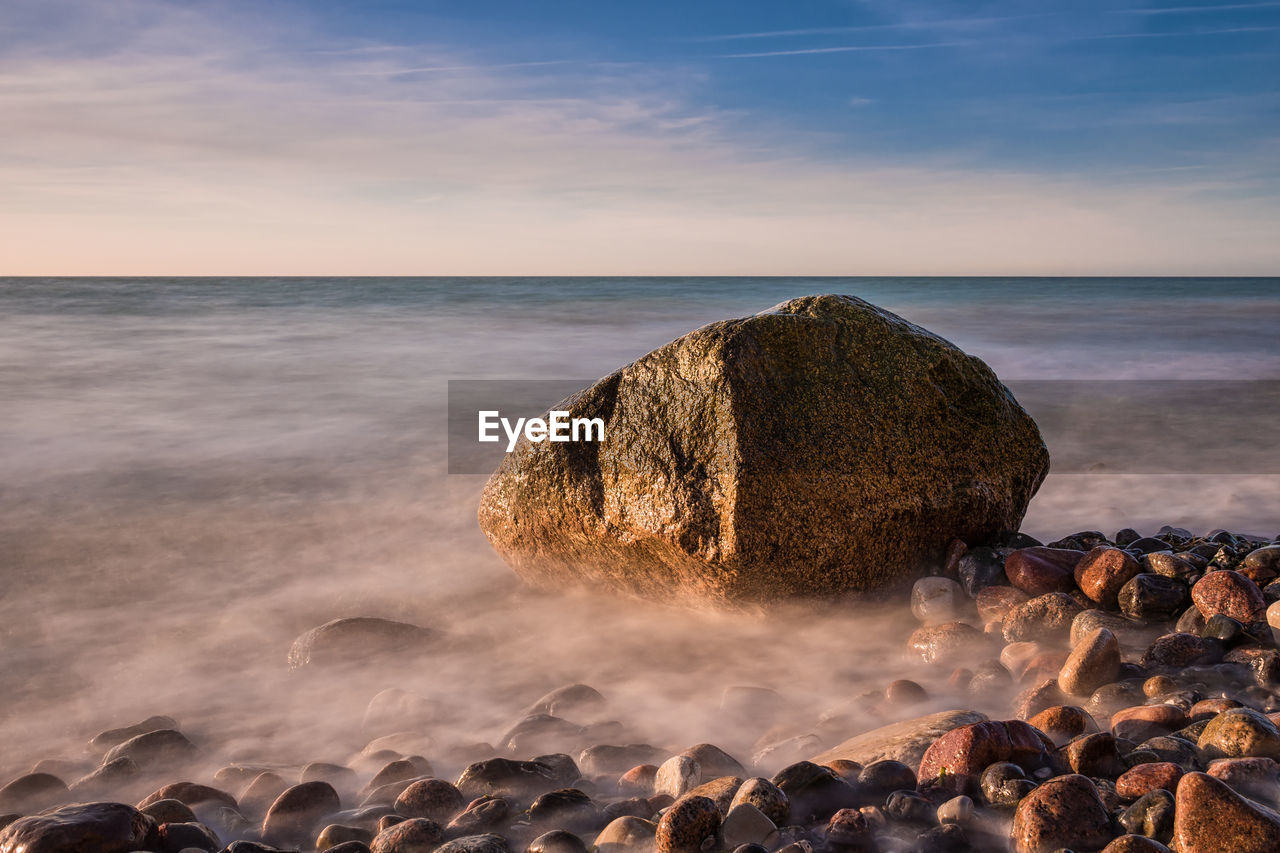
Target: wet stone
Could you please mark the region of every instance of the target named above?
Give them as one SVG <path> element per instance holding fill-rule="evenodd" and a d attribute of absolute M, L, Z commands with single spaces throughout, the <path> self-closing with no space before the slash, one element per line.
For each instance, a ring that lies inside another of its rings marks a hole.
<path fill-rule="evenodd" d="M 776 830 L 776 825 L 755 806 L 744 803 L 730 809 L 724 818 L 721 829 L 724 844 L 726 848 L 732 849 L 744 844 L 761 843 Z"/>
<path fill-rule="evenodd" d="M 856 790 L 830 768 L 805 761 L 788 766 L 775 775 L 771 781 L 786 794 L 790 805 L 790 818 L 793 823 L 803 824 L 826 819 L 837 810 L 858 805 Z"/>
<path fill-rule="evenodd" d="M 420 653 L 430 648 L 437 638 L 436 632 L 415 625 L 372 617 L 352 617 L 334 620 L 305 632 L 294 641 L 287 656 L 290 669 L 306 667 L 324 667 L 361 662 L 370 658 L 403 656 L 410 653 Z"/>
<path fill-rule="evenodd" d="M 334 823 L 324 827 L 317 836 L 315 845 L 317 850 L 324 851 L 337 845 L 353 841 L 361 842 L 366 845 L 371 842 L 375 834 L 367 828 Z"/>
<path fill-rule="evenodd" d="M 564 830 L 557 829 L 540 835 L 531 842 L 526 849 L 526 853 L 587 853 L 587 847 L 581 838 L 575 834 Z"/>
<path fill-rule="evenodd" d="M 447 823 L 465 808 L 466 803 L 462 794 L 455 786 L 443 780 L 437 779 L 426 779 L 413 782 L 399 795 L 395 802 L 395 812 L 410 818 L 426 818 L 442 824 Z"/>
<path fill-rule="evenodd" d="M 873 830 L 865 815 L 860 811 L 853 809 L 841 809 L 832 816 L 827 826 L 824 840 L 827 849 L 841 853 L 876 853 L 877 849 Z"/>
<path fill-rule="evenodd" d="M 122 757 L 130 758 L 144 771 L 162 769 L 171 771 L 175 765 L 182 766 L 196 757 L 198 749 L 181 732 L 170 729 L 161 729 L 138 735 L 117 745 L 107 752 L 103 763 L 105 764 Z"/>
<path fill-rule="evenodd" d="M 1058 677 L 1059 685 L 1066 693 L 1079 696 L 1089 696 L 1099 687 L 1112 681 L 1118 676 L 1121 662 L 1121 656 L 1119 644 L 1114 634 L 1106 628 L 1098 628 L 1086 636 L 1073 648 Z"/>
<path fill-rule="evenodd" d="M 139 811 L 149 816 L 158 824 L 173 822 L 178 823 L 192 822 L 197 820 L 193 810 L 186 804 L 178 800 L 170 799 L 161 799 L 139 806 Z"/>
<path fill-rule="evenodd" d="M 1063 752 L 1068 763 L 1073 771 L 1084 776 L 1109 778 L 1113 779 L 1125 772 L 1126 767 L 1118 752 L 1115 736 L 1108 732 L 1099 732 L 1081 736 L 1068 743 Z"/>
<path fill-rule="evenodd" d="M 991 547 L 979 546 L 968 550 L 957 562 L 957 572 L 960 582 L 968 596 L 973 597 L 983 588 L 996 585 L 1009 585 L 1004 570 L 1004 556 Z"/>
<path fill-rule="evenodd" d="M 963 589 L 958 582 L 944 577 L 927 577 L 919 579 L 913 586 L 910 597 L 910 606 L 913 616 L 924 625 L 935 625 L 958 620 L 964 615 L 968 602 Z"/>
<path fill-rule="evenodd" d="M 48 773 L 36 772 L 21 776 L 0 788 L 0 813 L 10 812 L 27 813 L 40 811 L 65 799 L 68 794 L 68 787 L 61 779 Z"/>
<path fill-rule="evenodd" d="M 714 845 L 721 825 L 721 815 L 714 802 L 704 797 L 686 797 L 678 800 L 667 810 L 658 823 L 655 835 L 656 850 L 660 853 L 705 853 L 709 838 Z"/>
<path fill-rule="evenodd" d="M 544 764 L 530 761 L 518 761 L 502 758 L 495 758 L 471 764 L 463 771 L 455 785 L 464 797 L 472 798 L 489 794 L 509 793 L 518 797 L 532 796 L 557 787 L 556 775 L 553 769 Z"/>
<path fill-rule="evenodd" d="M 511 853 L 506 840 L 502 836 L 494 834 L 483 834 L 462 837 L 451 840 L 435 848 L 434 853 Z"/>
<path fill-rule="evenodd" d="M 1116 781 L 1116 792 L 1124 800 L 1136 800 L 1153 790 L 1161 789 L 1173 792 L 1184 771 L 1179 765 L 1169 762 L 1153 762 L 1135 766 L 1124 772 Z"/>
<path fill-rule="evenodd" d="M 1029 724 L 1043 732 L 1058 746 L 1064 745 L 1075 737 L 1097 731 L 1097 726 L 1092 716 L 1079 706 L 1062 705 L 1046 709 L 1028 720 Z"/>
<path fill-rule="evenodd" d="M 578 683 L 561 687 L 551 691 L 539 699 L 525 711 L 525 715 L 543 714 L 582 721 L 591 719 L 604 710 L 607 704 L 605 697 L 597 690 L 589 685 Z"/>
<path fill-rule="evenodd" d="M 1217 654 L 1215 649 L 1206 641 L 1197 635 L 1188 633 L 1174 633 L 1161 636 L 1154 641 L 1143 655 L 1141 662 L 1144 667 L 1165 667 L 1179 669 L 1193 665 L 1213 662 Z"/>
<path fill-rule="evenodd" d="M 432 853 L 444 840 L 444 831 L 440 825 L 434 821 L 423 818 L 409 818 L 378 833 L 369 846 L 372 853 Z"/>
<path fill-rule="evenodd" d="M 1182 581 L 1155 574 L 1138 574 L 1125 583 L 1119 591 L 1117 598 L 1119 609 L 1128 617 L 1143 621 L 1167 620 L 1178 614 L 1186 605 L 1189 590 Z"/>
<path fill-rule="evenodd" d="M 655 777 L 653 789 L 655 794 L 671 796 L 674 800 L 701 784 L 702 770 L 698 761 L 691 757 L 681 754 L 670 758 L 659 766 Z"/>
<path fill-rule="evenodd" d="M 605 745 L 596 745 L 584 749 L 578 759 L 578 764 L 584 776 L 619 775 L 638 765 L 650 764 L 663 759 L 662 751 L 646 744 L 634 744 L 625 746 Z"/>
<path fill-rule="evenodd" d="M 1280 732 L 1272 721 L 1262 714 L 1249 708 L 1235 708 L 1223 712 L 1208 722 L 1198 741 L 1198 747 L 1205 758 L 1209 760 L 1226 757 L 1257 757 L 1280 758 Z"/>
<path fill-rule="evenodd" d="M 596 836 L 594 847 L 597 853 L 645 853 L 654 849 L 655 841 L 656 825 L 651 821 L 635 817 L 626 816 L 618 818 L 611 822 Z"/>
<path fill-rule="evenodd" d="M 993 619 L 1002 619 L 1010 609 L 1028 600 L 1029 596 L 1021 590 L 1011 586 L 991 586 L 980 590 L 975 600 L 975 604 L 980 618 L 984 623 Z"/>
<path fill-rule="evenodd" d="M 1175 799 L 1171 790 L 1157 789 L 1145 794 L 1121 812 L 1117 821 L 1126 832 L 1151 838 L 1167 844 L 1173 836 L 1175 809 Z"/>
<path fill-rule="evenodd" d="M 85 804 L 76 804 L 17 819 L 0 831 L 0 849 L 9 853 L 68 853 L 74 851 L 93 851 L 97 853 L 128 853 L 132 851 L 151 849 L 158 845 L 158 829 L 153 820 L 130 806 L 118 803 L 101 802 Z"/>
<path fill-rule="evenodd" d="M 484 796 L 472 802 L 445 827 L 448 832 L 452 836 L 481 834 L 502 829 L 512 816 L 513 810 L 511 803 L 503 797 Z"/>
<path fill-rule="evenodd" d="M 1124 550 L 1103 545 L 1094 548 L 1084 555 L 1075 568 L 1075 579 L 1079 587 L 1089 599 L 1101 605 L 1104 609 L 1117 610 L 1119 592 L 1128 581 L 1141 572 L 1141 567 L 1133 556 Z"/>
<path fill-rule="evenodd" d="M 1067 640 L 1073 619 L 1084 609 L 1067 593 L 1055 592 L 1036 597 L 1010 610 L 1003 623 L 1003 634 L 1006 642 L 1032 641 L 1053 643 Z"/>
<path fill-rule="evenodd" d="M 1237 572 L 1226 570 L 1207 573 L 1191 590 L 1192 600 L 1206 619 L 1220 612 L 1244 623 L 1264 619 L 1266 606 L 1261 590 L 1255 583 Z"/>
<path fill-rule="evenodd" d="M 1075 586 L 1074 569 L 1084 556 L 1084 552 L 1075 550 L 1050 548 L 1040 546 L 1015 550 L 1005 558 L 1004 568 L 1011 585 L 1034 597 L 1051 592 L 1070 592 Z"/>
<path fill-rule="evenodd" d="M 1017 807 L 1011 833 L 1014 850 L 1018 853 L 1049 853 L 1060 848 L 1096 850 L 1105 846 L 1112 838 L 1110 814 L 1100 798 L 1094 784 L 1082 775 L 1066 775 L 1049 780 L 1024 797 Z"/>
<path fill-rule="evenodd" d="M 1193 772 L 1184 776 L 1177 789 L 1173 847 L 1180 853 L 1205 853 L 1228 850 L 1238 853 L 1269 853 L 1280 849 L 1280 815 L 1239 795 L 1223 782 L 1206 774 Z"/>
<path fill-rule="evenodd" d="M 549 792 L 541 795 L 533 801 L 528 811 L 530 820 L 537 826 L 552 826 L 575 832 L 584 832 L 599 829 L 599 809 L 587 794 L 580 790 L 570 788 Z"/>
<path fill-rule="evenodd" d="M 1199 569 L 1185 558 L 1175 555 L 1171 552 L 1162 551 L 1146 554 L 1140 559 L 1140 563 L 1146 572 L 1161 576 L 1188 584 L 1199 575 Z"/>
<path fill-rule="evenodd" d="M 317 781 L 295 785 L 282 792 L 268 810 L 262 825 L 262 839 L 272 843 L 301 843 L 312 840 L 316 829 L 322 818 L 340 810 L 341 806 L 339 798 L 333 787 L 327 783 Z"/>
<path fill-rule="evenodd" d="M 748 804 L 755 806 L 777 826 L 787 825 L 790 817 L 790 805 L 786 794 L 777 786 L 767 779 L 756 777 L 747 780 L 738 788 L 730 805 L 730 809 L 739 805 Z"/>
<path fill-rule="evenodd" d="M 97 755 L 103 755 L 112 748 L 126 741 L 143 734 L 161 730 L 177 730 L 179 726 L 178 722 L 169 716 L 157 715 L 148 718 L 139 723 L 124 727 L 104 731 L 92 738 L 88 745 L 88 752 Z"/>
<path fill-rule="evenodd" d="M 917 785 L 916 773 L 907 764 L 895 760 L 887 759 L 873 762 L 862 769 L 858 776 L 858 791 L 877 799 L 881 799 L 896 790 L 914 790 Z"/>
<path fill-rule="evenodd" d="M 990 647 L 990 641 L 981 630 L 962 622 L 951 622 L 933 626 L 923 627 L 915 631 L 908 639 L 908 647 L 924 662 L 930 664 L 949 664 L 965 660 L 984 653 Z"/>

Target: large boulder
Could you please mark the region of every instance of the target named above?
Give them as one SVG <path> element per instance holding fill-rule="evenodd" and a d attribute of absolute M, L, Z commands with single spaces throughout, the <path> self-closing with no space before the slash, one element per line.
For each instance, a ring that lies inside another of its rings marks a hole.
<path fill-rule="evenodd" d="M 1048 454 L 1034 422 L 984 363 L 916 325 L 854 297 L 827 295 L 794 299 L 757 315 L 707 325 L 637 360 L 555 407 L 575 418 L 601 418 L 605 424 L 603 442 L 520 442 L 486 484 L 479 512 L 480 525 L 494 547 L 522 578 L 537 586 L 584 584 L 662 600 L 743 602 L 876 591 L 904 585 L 930 563 L 940 563 L 949 541 L 981 542 L 1018 526 L 1048 467 Z"/>

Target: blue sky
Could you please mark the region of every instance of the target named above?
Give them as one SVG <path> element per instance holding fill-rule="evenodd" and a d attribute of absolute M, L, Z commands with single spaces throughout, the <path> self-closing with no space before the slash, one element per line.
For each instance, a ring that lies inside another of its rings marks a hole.
<path fill-rule="evenodd" d="M 1280 2 L 1185 3 L 850 0 L 846 2 L 316 2 L 263 4 L 158 0 L 0 0 L 0 189 L 0 225 L 10 236 L 5 272 L 466 273 L 993 273 L 1280 273 Z"/>

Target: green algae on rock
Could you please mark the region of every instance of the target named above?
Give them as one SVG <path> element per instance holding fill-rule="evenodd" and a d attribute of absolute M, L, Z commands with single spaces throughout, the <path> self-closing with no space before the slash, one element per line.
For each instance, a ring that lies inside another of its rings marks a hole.
<path fill-rule="evenodd" d="M 541 586 L 587 585 L 665 601 L 755 603 L 779 598 L 862 594 L 900 587 L 941 559 L 950 541 L 982 542 L 1017 526 L 1048 469 L 1048 455 L 1036 425 L 986 365 L 938 336 L 853 296 L 820 295 L 795 299 L 753 316 L 710 324 L 657 349 L 555 407 L 575 417 L 600 417 L 607 427 L 600 443 L 519 443 L 486 484 L 479 512 L 479 524 L 497 551 L 525 581 Z"/>

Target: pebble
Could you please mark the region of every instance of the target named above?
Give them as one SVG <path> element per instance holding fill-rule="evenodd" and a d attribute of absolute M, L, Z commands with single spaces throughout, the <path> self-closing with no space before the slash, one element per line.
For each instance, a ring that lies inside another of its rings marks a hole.
<path fill-rule="evenodd" d="M 462 811 L 466 804 L 463 795 L 454 785 L 439 779 L 424 779 L 414 781 L 400 793 L 394 804 L 397 813 L 410 818 L 426 818 L 445 825 Z"/>
<path fill-rule="evenodd" d="M 1011 552 L 1005 560 L 1004 568 L 1011 585 L 1031 596 L 1036 596 L 1055 591 L 1069 592 L 1075 588 L 1074 570 L 1085 554 L 1078 550 L 1050 548 L 1041 546 L 1021 549 Z"/>
<path fill-rule="evenodd" d="M 1007 577 L 1004 572 L 1004 556 L 991 547 L 980 546 L 969 549 L 957 562 L 957 574 L 966 594 L 972 598 L 983 588 L 995 585 L 1007 585 Z"/>
<path fill-rule="evenodd" d="M 327 826 L 322 829 L 316 839 L 315 846 L 318 850 L 325 851 L 340 844 L 355 841 L 368 845 L 373 839 L 375 834 L 366 828 L 335 823 Z"/>
<path fill-rule="evenodd" d="M 483 834 L 456 838 L 435 848 L 434 853 L 511 853 L 506 839 L 499 835 L 493 834 Z"/>
<path fill-rule="evenodd" d="M 915 789 L 917 785 L 917 776 L 910 766 L 900 761 L 889 759 L 884 759 L 870 763 L 861 770 L 857 778 L 857 788 L 861 793 L 881 799 L 896 790 Z"/>
<path fill-rule="evenodd" d="M 10 853 L 68 853 L 76 851 L 99 853 L 129 853 L 136 850 L 154 849 L 159 843 L 158 828 L 154 821 L 133 807 L 121 803 L 99 802 L 64 806 L 36 815 L 18 818 L 0 830 L 0 850 Z"/>
<path fill-rule="evenodd" d="M 1061 751 L 1073 771 L 1084 776 L 1115 778 L 1125 772 L 1126 767 L 1118 751 L 1116 740 L 1111 732 L 1099 732 L 1080 736 L 1068 743 Z"/>
<path fill-rule="evenodd" d="M 179 726 L 178 722 L 171 717 L 160 715 L 149 717 L 139 723 L 124 727 L 103 731 L 91 739 L 88 744 L 88 752 L 95 755 L 103 755 L 112 748 L 126 741 L 143 734 L 161 730 L 177 730 Z"/>
<path fill-rule="evenodd" d="M 838 811 L 830 818 L 824 837 L 825 847 L 838 853 L 877 853 L 878 849 L 871 824 L 862 811 L 846 808 Z"/>
<path fill-rule="evenodd" d="M 1168 847 L 1153 839 L 1138 835 L 1125 835 L 1114 838 L 1100 853 L 1172 853 Z"/>
<path fill-rule="evenodd" d="M 629 794 L 646 797 L 652 796 L 658 767 L 651 764 L 635 766 L 620 776 L 617 785 L 619 792 L 624 794 Z"/>
<path fill-rule="evenodd" d="M 859 805 L 857 791 L 832 769 L 805 761 L 788 766 L 779 772 L 770 780 L 787 795 L 790 806 L 790 818 L 793 823 L 802 824 L 824 819 L 840 809 Z"/>
<path fill-rule="evenodd" d="M 636 766 L 648 764 L 663 759 L 662 753 L 654 747 L 644 744 L 636 744 L 621 746 L 602 744 L 588 747 L 580 753 L 577 762 L 583 776 L 619 775 Z"/>
<path fill-rule="evenodd" d="M 704 843 L 715 843 L 721 824 L 721 815 L 714 802 L 704 797 L 684 797 L 676 801 L 663 815 L 656 826 L 655 841 L 657 853 L 705 853 Z"/>
<path fill-rule="evenodd" d="M 1011 831 L 1011 837 L 1015 853 L 1050 853 L 1061 848 L 1099 850 L 1112 839 L 1110 814 L 1100 798 L 1093 782 L 1081 775 L 1065 775 L 1047 781 L 1025 796 L 1018 804 Z"/>
<path fill-rule="evenodd" d="M 1074 647 L 1062 668 L 1058 678 L 1059 685 L 1065 693 L 1080 696 L 1090 696 L 1097 688 L 1114 680 L 1118 676 L 1121 662 L 1120 646 L 1114 634 L 1106 628 L 1097 628 L 1085 637 Z"/>
<path fill-rule="evenodd" d="M 1073 619 L 1084 609 L 1069 595 L 1060 591 L 1035 597 L 1011 609 L 1003 622 L 1003 635 L 1007 642 L 1029 641 L 1048 642 L 1059 642 L 1067 640 Z"/>
<path fill-rule="evenodd" d="M 270 843 L 293 844 L 313 840 L 315 829 L 322 819 L 340 810 L 340 800 L 334 788 L 326 782 L 317 781 L 295 785 L 282 792 L 268 810 L 262 824 L 262 838 Z"/>
<path fill-rule="evenodd" d="M 543 834 L 534 839 L 526 848 L 526 853 L 587 853 L 587 847 L 580 836 L 566 830 L 556 829 Z"/>
<path fill-rule="evenodd" d="M 1142 656 L 1141 665 L 1146 668 L 1165 667 L 1180 669 L 1197 664 L 1212 662 L 1215 656 L 1215 650 L 1196 634 L 1186 633 L 1170 633 L 1157 638 Z"/>
<path fill-rule="evenodd" d="M 0 788 L 0 813 L 11 812 L 24 813 L 37 812 L 64 800 L 69 793 L 68 786 L 59 778 L 49 773 L 35 772 L 19 777 Z"/>
<path fill-rule="evenodd" d="M 194 744 L 181 732 L 171 729 L 160 729 L 137 735 L 111 748 L 104 757 L 103 765 L 122 757 L 130 758 L 141 769 L 145 771 L 160 769 L 173 770 L 175 764 L 180 766 L 195 758 L 198 751 Z"/>
<path fill-rule="evenodd" d="M 968 601 L 963 589 L 958 582 L 944 577 L 925 577 L 916 581 L 912 588 L 910 596 L 910 608 L 914 617 L 924 625 L 935 625 L 958 620 L 964 615 Z"/>
<path fill-rule="evenodd" d="M 730 805 L 730 810 L 738 805 L 749 804 L 756 807 L 777 826 L 786 826 L 790 817 L 790 805 L 787 795 L 777 786 L 767 779 L 755 777 L 744 781 L 735 793 Z"/>
<path fill-rule="evenodd" d="M 1280 815 L 1237 794 L 1227 784 L 1204 773 L 1190 772 L 1183 777 L 1176 792 L 1176 806 L 1172 847 L 1180 853 L 1207 853 L 1230 850 L 1234 853 L 1273 853 L 1280 848 Z"/>
<path fill-rule="evenodd" d="M 746 771 L 744 767 L 739 761 L 719 747 L 709 743 L 701 743 L 685 749 L 681 754 L 694 759 L 699 765 L 704 779 L 711 779 L 726 776 L 746 776 Z"/>
<path fill-rule="evenodd" d="M 1120 589 L 1117 598 L 1119 608 L 1125 616 L 1142 621 L 1152 621 L 1169 619 L 1181 611 L 1186 605 L 1188 594 L 1188 587 L 1183 581 L 1156 574 L 1144 573 L 1133 577 Z"/>
<path fill-rule="evenodd" d="M 1061 746 L 1078 736 L 1097 731 L 1097 725 L 1092 716 L 1079 706 L 1059 705 L 1044 710 L 1029 719 L 1028 723 L 1046 734 L 1056 746 Z"/>
<path fill-rule="evenodd" d="M 434 644 L 438 636 L 436 632 L 414 625 L 385 619 L 368 617 L 352 617 L 333 620 L 306 632 L 295 639 L 288 653 L 289 669 L 298 669 L 306 666 L 319 667 L 356 663 L 369 658 L 386 657 L 402 657 L 406 654 L 425 651 Z"/>
<path fill-rule="evenodd" d="M 1180 766 L 1171 762 L 1152 762 L 1134 766 L 1123 773 L 1116 779 L 1116 792 L 1123 799 L 1132 801 L 1140 798 L 1151 791 L 1159 789 L 1174 791 L 1184 771 Z"/>
<path fill-rule="evenodd" d="M 975 600 L 975 604 L 981 621 L 985 623 L 994 620 L 1002 619 L 1010 609 L 1028 600 L 1029 596 L 1021 590 L 1011 586 L 990 586 L 979 591 Z"/>
<path fill-rule="evenodd" d="M 172 822 L 163 824 L 158 827 L 159 843 L 162 849 L 179 851 L 188 850 L 197 850 L 206 853 L 217 853 L 223 846 L 217 835 L 209 828 L 198 822 Z"/>
<path fill-rule="evenodd" d="M 1280 758 L 1280 732 L 1272 721 L 1262 714 L 1250 708 L 1241 707 L 1225 711 L 1210 720 L 1199 737 L 1197 745 L 1206 759 L 1229 757 L 1255 757 Z"/>
<path fill-rule="evenodd" d="M 556 688 L 543 696 L 526 709 L 525 716 L 542 714 L 582 721 L 588 721 L 596 716 L 607 707 L 606 699 L 599 691 L 589 685 L 578 683 Z"/>
<path fill-rule="evenodd" d="M 721 829 L 725 849 L 732 849 L 744 844 L 761 843 L 778 828 L 762 811 L 748 803 L 741 803 L 728 811 L 724 818 Z"/>
<path fill-rule="evenodd" d="M 1245 623 L 1265 619 L 1266 604 L 1260 588 L 1252 581 L 1235 571 L 1223 570 L 1208 573 L 1191 588 L 1191 597 L 1196 607 L 1206 619 L 1219 612 Z"/>
<path fill-rule="evenodd" d="M 990 647 L 990 641 L 982 631 L 964 622 L 949 622 L 938 625 L 922 627 L 916 630 L 908 639 L 908 647 L 919 656 L 920 660 L 928 664 L 953 664 L 982 654 Z"/>
<path fill-rule="evenodd" d="M 1045 758 L 1044 745 L 1035 729 L 1025 722 L 1018 720 L 1001 722 L 993 721 L 966 725 L 952 730 L 936 740 L 924 754 L 917 775 L 921 783 L 937 780 L 945 771 L 947 788 L 958 793 L 977 781 L 984 769 L 991 763 L 1009 761 L 1027 769 L 1040 766 Z"/>
<path fill-rule="evenodd" d="M 1156 789 L 1145 794 L 1121 812 L 1116 820 L 1127 833 L 1145 836 L 1167 844 L 1172 838 L 1174 829 L 1175 799 L 1172 790 Z"/>
<path fill-rule="evenodd" d="M 969 824 L 974 816 L 974 804 L 971 798 L 964 795 L 960 795 L 945 802 L 936 809 L 936 818 L 940 824 L 953 823 L 963 825 Z"/>
<path fill-rule="evenodd" d="M 653 794 L 669 796 L 676 800 L 700 784 L 702 780 L 702 770 L 699 762 L 687 755 L 681 754 L 669 758 L 658 767 L 653 786 Z"/>
<path fill-rule="evenodd" d="M 486 795 L 509 793 L 518 797 L 531 797 L 557 787 L 557 779 L 553 768 L 545 764 L 532 761 L 519 761 L 503 758 L 493 758 L 471 764 L 463 771 L 455 785 L 465 799 Z"/>
<path fill-rule="evenodd" d="M 1074 577 L 1081 591 L 1091 600 L 1101 605 L 1108 610 L 1115 610 L 1118 606 L 1118 595 L 1122 587 L 1132 578 L 1141 572 L 1141 567 L 1136 559 L 1124 550 L 1105 545 L 1101 545 L 1092 549 L 1081 558 L 1075 567 Z"/>
<path fill-rule="evenodd" d="M 409 818 L 378 833 L 369 845 L 371 853 L 432 853 L 444 840 L 444 831 L 440 825 L 434 821 L 424 818 Z"/>
<path fill-rule="evenodd" d="M 1025 689 L 1014 698 L 1013 711 L 1016 717 L 1022 719 L 1028 719 L 1045 710 L 1052 707 L 1066 704 L 1070 699 L 1060 690 L 1056 678 L 1041 682 Z"/>
<path fill-rule="evenodd" d="M 625 815 L 610 822 L 596 837 L 594 847 L 596 853 L 647 853 L 655 848 L 656 824 L 649 820 Z"/>

